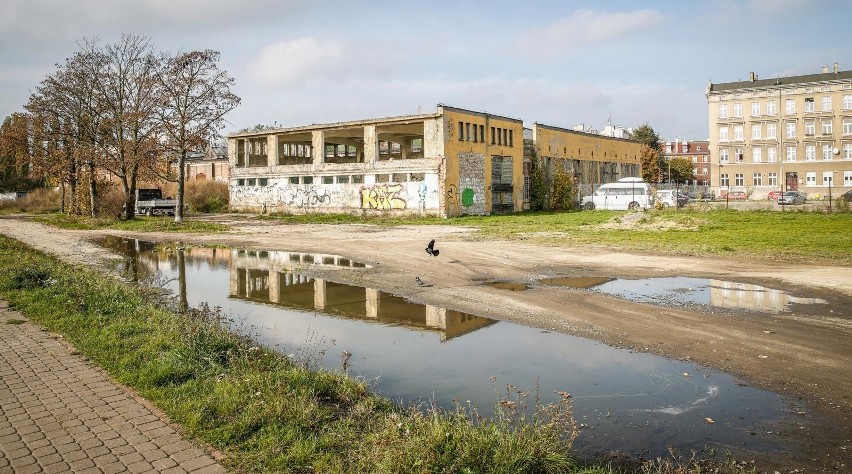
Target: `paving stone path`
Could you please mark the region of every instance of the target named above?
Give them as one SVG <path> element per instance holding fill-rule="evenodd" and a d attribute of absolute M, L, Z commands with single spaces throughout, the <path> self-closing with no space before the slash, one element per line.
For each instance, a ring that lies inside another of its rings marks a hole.
<path fill-rule="evenodd" d="M 103 372 L 74 352 L 72 347 L 55 335 L 30 322 L 19 313 L 9 309 L 6 302 L 0 301 L 0 474 L 53 473 L 73 472 L 78 473 L 160 472 L 167 473 L 226 473 L 225 469 L 215 461 L 212 456 L 185 439 L 150 408 L 126 389 L 115 383 Z"/>

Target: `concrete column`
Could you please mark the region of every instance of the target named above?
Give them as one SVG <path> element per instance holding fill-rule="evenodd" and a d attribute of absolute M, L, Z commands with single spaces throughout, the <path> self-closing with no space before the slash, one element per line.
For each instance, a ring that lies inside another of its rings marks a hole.
<path fill-rule="evenodd" d="M 275 166 L 279 165 L 278 140 L 277 135 L 268 135 L 267 138 L 267 166 Z"/>
<path fill-rule="evenodd" d="M 379 153 L 377 129 L 375 125 L 368 125 L 364 127 L 364 162 L 370 163 L 378 161 Z"/>
<path fill-rule="evenodd" d="M 314 301 L 315 309 L 319 310 L 323 310 L 326 305 L 326 280 L 316 279 L 314 281 Z"/>
<path fill-rule="evenodd" d="M 237 164 L 238 143 L 237 139 L 233 138 L 227 138 L 228 154 L 228 161 L 230 166 L 236 166 Z"/>
<path fill-rule="evenodd" d="M 325 159 L 325 132 L 316 130 L 312 132 L 312 154 L 313 164 L 316 166 L 323 164 Z"/>
<path fill-rule="evenodd" d="M 401 141 L 400 144 L 401 155 L 401 159 L 407 159 L 409 150 L 411 145 L 411 140 L 406 138 Z"/>
<path fill-rule="evenodd" d="M 446 329 L 446 310 L 447 309 L 429 305 L 426 305 L 426 323 L 427 327 L 442 329 Z"/>
<path fill-rule="evenodd" d="M 366 292 L 366 317 L 371 318 L 377 319 L 380 305 L 380 294 L 378 289 L 365 288 Z"/>
<path fill-rule="evenodd" d="M 238 269 L 236 265 L 237 251 L 232 249 L 229 267 L 229 294 L 232 296 L 238 296 L 239 287 L 238 280 Z"/>
<path fill-rule="evenodd" d="M 268 279 L 269 283 L 268 287 L 269 295 L 269 301 L 272 303 L 278 303 L 280 294 L 280 284 L 281 274 L 278 272 L 270 269 Z"/>

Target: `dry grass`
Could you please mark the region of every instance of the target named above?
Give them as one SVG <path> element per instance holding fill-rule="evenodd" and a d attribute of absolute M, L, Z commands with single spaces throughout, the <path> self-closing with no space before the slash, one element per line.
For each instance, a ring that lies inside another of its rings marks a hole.
<path fill-rule="evenodd" d="M 202 181 L 191 181 L 187 183 L 185 190 L 185 203 L 191 211 L 206 213 L 226 212 L 228 208 L 229 198 L 229 188 L 227 183 L 220 182 L 212 180 L 206 180 Z"/>
<path fill-rule="evenodd" d="M 34 213 L 49 213 L 58 212 L 60 208 L 61 194 L 53 189 L 39 188 L 28 193 L 22 198 L 11 201 L 0 201 L 0 212 L 5 213 L 17 213 L 21 212 Z"/>

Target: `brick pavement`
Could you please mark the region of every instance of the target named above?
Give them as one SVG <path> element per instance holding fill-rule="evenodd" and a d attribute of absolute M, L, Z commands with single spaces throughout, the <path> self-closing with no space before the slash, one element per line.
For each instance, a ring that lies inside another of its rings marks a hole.
<path fill-rule="evenodd" d="M 102 371 L 75 353 L 72 347 L 53 334 L 30 322 L 19 313 L 9 309 L 6 302 L 0 301 L 0 473 L 58 473 L 63 472 L 93 473 L 146 472 L 179 473 L 225 473 L 225 469 L 209 454 L 185 439 L 155 412 L 125 388 L 115 383 Z"/>

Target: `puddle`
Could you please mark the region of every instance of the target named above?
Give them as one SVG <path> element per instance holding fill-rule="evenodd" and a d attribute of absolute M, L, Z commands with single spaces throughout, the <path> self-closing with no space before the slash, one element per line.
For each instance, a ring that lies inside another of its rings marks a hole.
<path fill-rule="evenodd" d="M 635 279 L 618 279 L 599 277 L 571 278 L 554 278 L 541 280 L 542 284 L 588 289 L 633 301 L 667 305 L 701 305 L 722 308 L 740 309 L 770 313 L 779 313 L 789 311 L 792 304 L 804 305 L 827 304 L 825 299 L 792 296 L 788 291 L 750 284 L 714 279 L 683 277 L 670 277 Z"/>
<path fill-rule="evenodd" d="M 573 394 L 575 418 L 583 428 L 574 446 L 580 455 L 596 455 L 614 450 L 642 457 L 668 456 L 670 446 L 687 453 L 691 449 L 715 448 L 720 452 L 735 450 L 764 453 L 799 452 L 793 440 L 780 438 L 777 426 L 789 422 L 790 403 L 776 394 L 746 386 L 736 378 L 689 363 L 614 348 L 594 341 L 410 302 L 379 290 L 335 283 L 310 276 L 310 266 L 331 264 L 310 254 L 300 255 L 298 264 L 291 259 L 295 253 L 246 251 L 216 248 L 159 248 L 153 244 L 132 240 L 112 239 L 104 244 L 126 255 L 123 267 L 135 276 L 160 281 L 191 307 L 204 303 L 220 308 L 233 319 L 233 328 L 247 329 L 258 342 L 287 354 L 310 356 L 314 363 L 329 370 L 340 370 L 343 350 L 349 352 L 349 373 L 370 380 L 377 393 L 403 401 L 433 401 L 440 406 L 452 407 L 455 400 L 476 406 L 486 414 L 496 401 L 495 393 L 506 394 L 506 383 L 534 393 L 538 386 L 542 402 L 556 402 L 559 390 Z"/>
<path fill-rule="evenodd" d="M 558 277 L 556 278 L 547 278 L 539 280 L 539 283 L 549 286 L 560 286 L 576 288 L 590 288 L 613 280 L 612 278 L 604 277 Z"/>
<path fill-rule="evenodd" d="M 529 290 L 530 286 L 522 283 L 510 282 L 491 282 L 487 284 L 493 288 L 514 291 L 524 291 Z"/>

